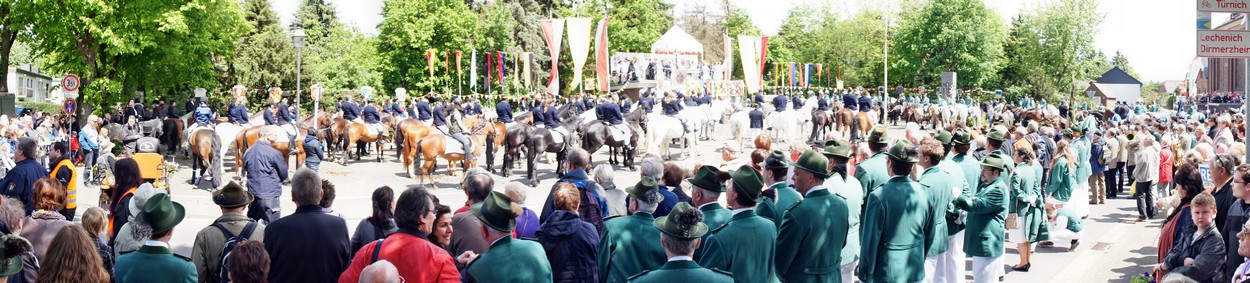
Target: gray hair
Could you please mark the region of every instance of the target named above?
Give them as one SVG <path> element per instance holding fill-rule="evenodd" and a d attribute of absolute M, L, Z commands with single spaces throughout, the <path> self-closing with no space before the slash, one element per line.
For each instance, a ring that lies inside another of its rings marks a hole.
<path fill-rule="evenodd" d="M 1231 175 L 1235 167 L 1239 165 L 1239 161 L 1238 157 L 1231 154 L 1219 154 L 1212 159 L 1211 164 L 1212 168 L 1218 168 L 1227 172 Z"/>
<path fill-rule="evenodd" d="M 292 178 L 291 185 L 293 197 L 293 201 L 298 205 L 302 205 L 319 204 L 321 199 L 321 193 L 322 191 L 320 178 L 317 173 L 306 167 L 297 170 Z"/>
<path fill-rule="evenodd" d="M 266 138 L 273 137 L 277 137 L 280 131 L 280 128 L 267 126 L 268 127 L 261 127 L 260 131 L 259 133 L 261 137 Z"/>
<path fill-rule="evenodd" d="M 19 231 L 22 221 L 25 216 L 24 205 L 20 200 L 6 196 L 2 196 L 2 204 L 0 204 L 0 220 L 9 227 L 10 231 Z"/>
<path fill-rule="evenodd" d="M 397 283 L 404 282 L 400 278 L 397 268 L 390 262 L 384 259 L 382 259 L 367 266 L 362 270 L 359 278 L 361 283 Z"/>
<path fill-rule="evenodd" d="M 646 157 L 642 161 L 640 167 L 640 171 L 643 177 L 651 177 L 659 181 L 663 176 L 664 172 L 663 166 L 663 162 L 657 158 Z"/>
<path fill-rule="evenodd" d="M 719 199 L 722 193 L 723 192 L 719 192 L 706 189 L 696 186 L 690 186 L 700 191 L 705 196 L 703 197 L 714 199 Z"/>
<path fill-rule="evenodd" d="M 653 213 L 657 208 L 659 203 L 662 201 L 663 197 L 661 193 L 657 190 L 650 190 L 645 193 L 643 198 L 634 198 L 635 203 L 637 204 L 637 208 L 635 212 L 644 212 Z"/>
<path fill-rule="evenodd" d="M 569 167 L 577 169 L 583 169 L 583 170 L 589 166 L 589 154 L 586 150 L 579 148 L 575 148 L 569 152 L 567 157 L 568 165 Z"/>
<path fill-rule="evenodd" d="M 36 159 L 37 153 L 37 144 L 36 140 L 29 137 L 23 137 L 18 140 L 17 149 L 22 152 L 22 156 L 28 159 Z"/>
<path fill-rule="evenodd" d="M 594 176 L 594 180 L 599 183 L 612 183 L 614 180 L 614 172 L 611 165 L 606 164 L 602 164 L 593 168 L 592 175 Z"/>

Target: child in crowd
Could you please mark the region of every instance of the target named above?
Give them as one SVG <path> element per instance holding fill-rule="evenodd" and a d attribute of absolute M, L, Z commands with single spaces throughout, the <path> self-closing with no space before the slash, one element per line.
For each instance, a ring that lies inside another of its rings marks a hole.
<path fill-rule="evenodd" d="M 1080 243 L 1079 239 L 1082 235 L 1083 227 L 1082 219 L 1076 216 L 1074 212 L 1070 209 L 1057 207 L 1053 205 L 1046 205 L 1050 228 L 1049 227 L 1051 241 L 1045 241 L 1040 244 L 1041 247 L 1047 248 L 1055 246 L 1052 241 L 1062 242 L 1065 241 L 1070 241 L 1069 251 L 1075 250 Z"/>
<path fill-rule="evenodd" d="M 1186 227 L 1181 239 L 1177 243 L 1167 254 L 1163 262 L 1155 267 L 1155 271 L 1160 274 L 1168 273 L 1163 281 L 1168 282 L 1172 278 L 1180 276 L 1199 282 L 1212 282 L 1221 271 L 1225 257 L 1225 245 L 1223 239 L 1213 223 L 1216 213 L 1216 201 L 1210 193 L 1201 193 L 1194 198 L 1191 204 L 1193 226 Z"/>

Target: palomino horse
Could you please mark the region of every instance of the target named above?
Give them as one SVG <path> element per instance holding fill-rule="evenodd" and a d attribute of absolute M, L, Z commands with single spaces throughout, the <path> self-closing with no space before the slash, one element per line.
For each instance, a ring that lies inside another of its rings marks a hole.
<path fill-rule="evenodd" d="M 241 177 L 246 177 L 246 172 L 243 168 L 243 157 L 247 150 L 257 142 L 260 138 L 261 129 L 265 127 L 275 127 L 274 131 L 278 133 L 278 136 L 286 136 L 286 132 L 275 125 L 257 125 L 249 128 L 238 133 L 234 140 L 234 145 L 236 160 L 236 174 Z M 290 149 L 295 148 L 300 150 L 296 155 L 296 170 L 302 167 L 306 158 L 306 152 L 303 148 L 303 138 L 297 138 L 295 141 L 279 141 L 270 145 L 282 154 L 286 163 L 290 162 Z M 302 137 L 307 135 L 306 129 L 300 129 L 297 137 Z"/>
<path fill-rule="evenodd" d="M 394 126 L 395 135 L 394 142 L 400 159 L 405 172 L 409 173 L 409 177 L 413 178 L 410 168 L 413 164 L 416 152 L 411 146 L 415 146 L 415 143 L 408 143 L 408 141 L 418 141 L 436 130 L 432 127 L 426 125 L 418 120 L 409 118 L 401 120 Z"/>
<path fill-rule="evenodd" d="M 192 166 L 192 184 L 198 185 L 206 172 L 211 180 L 211 187 L 217 188 L 220 184 L 221 168 L 221 141 L 213 129 L 207 128 L 193 132 L 188 140 Z"/>
<path fill-rule="evenodd" d="M 377 156 L 377 162 L 383 162 L 383 141 L 387 135 L 386 131 L 394 122 L 394 118 L 387 114 L 382 114 L 380 123 L 384 127 L 376 133 L 371 134 L 366 125 L 361 123 L 347 122 L 336 125 L 336 131 L 341 127 L 337 141 L 341 142 L 340 147 L 342 156 L 340 163 L 344 165 L 354 156 L 353 147 L 357 142 L 373 143 L 378 151 Z M 359 156 L 354 157 L 359 160 Z"/>
<path fill-rule="evenodd" d="M 488 119 L 484 117 L 478 116 L 476 117 L 468 117 L 464 119 L 464 123 L 471 129 L 467 134 L 472 140 L 475 145 L 474 151 L 477 152 L 484 148 L 485 152 L 486 164 L 487 168 L 492 168 L 495 157 L 499 150 L 503 148 L 506 133 L 508 129 L 503 122 Z"/>
<path fill-rule="evenodd" d="M 641 134 L 642 136 L 640 123 L 646 120 L 645 110 L 640 108 L 636 108 L 629 115 L 626 125 L 630 132 L 630 138 L 624 141 L 619 141 L 611 136 L 611 129 L 605 124 L 596 120 L 591 122 L 584 128 L 581 147 L 588 152 L 592 153 L 597 151 L 601 147 L 605 145 L 609 147 L 609 164 L 615 165 L 618 164 L 615 153 L 619 150 L 622 154 L 622 158 L 621 163 L 631 170 L 635 170 L 634 163 L 639 138 Z"/>
<path fill-rule="evenodd" d="M 433 184 L 433 172 L 436 166 L 437 157 L 450 161 L 447 168 L 450 176 L 456 176 L 455 167 L 457 163 L 461 163 L 461 173 L 466 172 L 468 168 L 476 166 L 476 161 L 465 161 L 466 154 L 477 154 L 481 152 L 482 147 L 478 147 L 474 152 L 463 153 L 448 153 L 446 150 L 446 142 L 450 139 L 436 131 L 423 138 L 418 140 L 414 139 L 405 139 L 405 150 L 411 149 L 413 152 L 404 154 L 416 157 L 413 166 L 405 166 L 405 169 L 410 178 L 413 174 L 411 170 L 417 163 L 421 165 L 417 173 L 417 177 L 419 184 Z M 423 163 L 422 158 L 425 159 Z"/>

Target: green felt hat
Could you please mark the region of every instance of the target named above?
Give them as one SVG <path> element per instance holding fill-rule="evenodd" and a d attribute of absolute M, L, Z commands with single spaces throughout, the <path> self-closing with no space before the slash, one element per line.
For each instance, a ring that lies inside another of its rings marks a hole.
<path fill-rule="evenodd" d="M 911 142 L 904 139 L 900 139 L 895 142 L 888 150 L 886 154 L 890 157 L 890 159 L 896 162 L 914 163 L 918 163 L 918 154 L 914 146 Z"/>
<path fill-rule="evenodd" d="M 680 202 L 674 206 L 668 215 L 656 218 L 653 222 L 654 226 L 663 233 L 673 237 L 685 239 L 694 239 L 699 238 L 706 234 L 708 230 L 707 225 L 702 222 L 702 212 L 685 202 Z M 701 216 L 696 219 L 680 219 L 674 216 L 682 215 L 689 212 L 686 211 L 693 211 Z"/>
<path fill-rule="evenodd" d="M 686 180 L 693 185 L 700 188 L 716 192 L 724 192 L 725 188 L 718 179 L 717 176 L 720 172 L 720 170 L 712 166 L 701 166 L 695 176 L 687 179 Z"/>
<path fill-rule="evenodd" d="M 151 227 L 154 234 L 160 234 L 168 231 L 172 229 L 184 219 L 185 215 L 185 209 L 181 204 L 171 201 L 168 194 L 162 193 L 158 193 L 147 200 L 137 218 L 143 219 Z"/>
<path fill-rule="evenodd" d="M 887 132 L 887 128 L 883 126 L 875 126 L 869 134 L 867 140 L 871 143 L 885 144 L 889 142 L 889 137 Z"/>
<path fill-rule="evenodd" d="M 254 195 L 246 190 L 240 185 L 234 181 L 231 181 L 221 189 L 212 193 L 212 198 L 214 203 L 223 208 L 236 208 L 248 205 L 254 201 Z"/>
<path fill-rule="evenodd" d="M 1005 141 L 1007 133 L 996 127 L 996 128 L 991 130 L 987 135 L 987 139 L 997 141 Z"/>
<path fill-rule="evenodd" d="M 996 154 L 991 154 L 985 157 L 980 164 L 982 166 L 1004 170 L 1006 167 L 1005 159 L 1002 155 L 995 153 Z"/>
<path fill-rule="evenodd" d="M 766 169 L 788 169 L 790 165 L 785 155 L 782 151 L 778 150 L 773 150 L 770 154 L 765 160 L 764 164 L 762 167 Z"/>
<path fill-rule="evenodd" d="M 475 204 L 471 209 L 472 213 L 485 225 L 498 231 L 510 231 L 516 226 L 516 218 L 512 216 L 511 206 L 512 204 L 511 199 L 505 194 L 493 190 L 488 197 L 481 203 Z"/>
<path fill-rule="evenodd" d="M 0 235 L 0 240 L 4 241 L 13 240 L 17 240 L 23 242 L 21 246 L 16 248 L 21 249 L 27 250 L 24 252 L 20 250 L 14 251 L 7 250 L 8 248 L 4 245 L 0 245 L 0 256 L 11 254 L 11 257 L 0 257 L 0 276 L 13 276 L 23 271 L 24 263 L 21 256 L 33 249 L 32 245 L 25 239 L 15 234 Z M 11 237 L 17 239 L 8 239 Z"/>
<path fill-rule="evenodd" d="M 966 128 L 960 128 L 955 131 L 952 135 L 952 144 L 957 145 L 966 145 L 970 144 L 971 139 L 971 135 Z"/>
<path fill-rule="evenodd" d="M 943 129 L 938 131 L 935 137 L 938 141 L 940 141 L 943 146 L 953 146 L 953 134 L 948 131 Z"/>
<path fill-rule="evenodd" d="M 826 142 L 822 153 L 827 157 L 835 157 L 850 158 L 851 154 L 851 146 L 843 140 L 834 139 Z"/>
<path fill-rule="evenodd" d="M 759 171 L 746 165 L 742 165 L 736 170 L 730 171 L 732 185 L 736 193 L 744 194 L 757 202 L 761 201 L 762 197 L 761 193 L 764 186 L 764 182 L 763 177 Z"/>
<path fill-rule="evenodd" d="M 627 188 L 626 191 L 629 195 L 637 199 L 644 199 L 647 191 L 654 190 L 658 190 L 658 182 L 654 178 L 650 177 L 643 177 L 640 181 L 633 186 Z"/>
<path fill-rule="evenodd" d="M 828 171 L 828 159 L 822 155 L 812 150 L 808 150 L 803 153 L 794 165 L 797 168 L 811 173 L 823 179 L 827 178 L 831 175 Z"/>

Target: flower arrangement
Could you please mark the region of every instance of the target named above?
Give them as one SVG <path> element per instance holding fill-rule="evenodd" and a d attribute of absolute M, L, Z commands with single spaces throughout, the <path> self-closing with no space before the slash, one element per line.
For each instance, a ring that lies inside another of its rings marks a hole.
<path fill-rule="evenodd" d="M 1131 278 L 1130 282 L 1133 283 L 1156 283 L 1156 281 L 1151 274 L 1147 272 L 1143 272 L 1143 274 L 1141 275 L 1137 275 Z"/>

